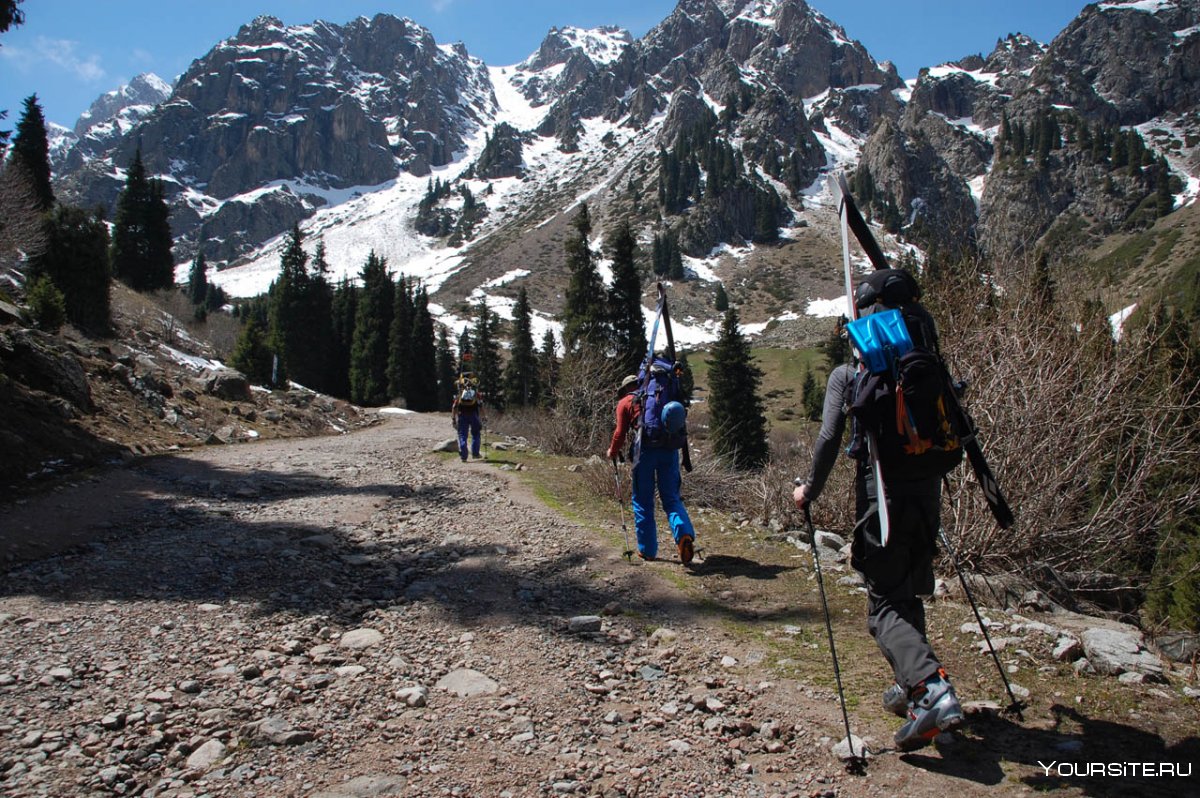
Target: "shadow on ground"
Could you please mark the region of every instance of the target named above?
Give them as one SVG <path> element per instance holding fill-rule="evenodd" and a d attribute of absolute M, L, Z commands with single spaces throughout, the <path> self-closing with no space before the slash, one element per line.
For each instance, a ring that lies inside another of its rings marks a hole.
<path fill-rule="evenodd" d="M 1080 790 L 1085 796 L 1161 796 L 1168 798 L 1196 795 L 1200 779 L 1200 738 L 1192 735 L 1170 745 L 1158 734 L 1126 724 L 1092 718 L 1072 708 L 1056 704 L 1049 709 L 1055 720 L 1053 729 L 1027 728 L 1006 716 L 989 711 L 970 714 L 966 733 L 958 736 L 941 757 L 918 752 L 901 756 L 902 761 L 931 772 L 989 786 L 999 785 L 1007 779 L 1003 766 L 1004 762 L 1016 762 L 1033 769 L 1035 773 L 1020 780 L 1037 792 Z M 1153 764 L 1156 775 L 1143 775 L 1145 764 Z M 1158 775 L 1169 768 L 1169 775 Z"/>
<path fill-rule="evenodd" d="M 136 491 L 110 497 L 113 516 L 92 518 L 87 543 L 9 569 L 0 585 L 0 596 L 33 595 L 60 601 L 143 600 L 213 603 L 250 602 L 265 614 L 282 611 L 327 616 L 349 624 L 371 609 L 409 602 L 434 602 L 462 622 L 490 621 L 558 629 L 564 616 L 598 613 L 611 603 L 647 616 L 690 617 L 700 613 L 745 620 L 745 608 L 696 603 L 682 594 L 654 599 L 625 595 L 596 576 L 595 561 L 583 550 L 531 563 L 517 557 L 538 539 L 481 546 L 454 532 L 430 534 L 448 513 L 474 506 L 464 523 L 487 523 L 486 509 L 470 503 L 477 488 L 450 477 L 433 484 L 410 484 L 400 468 L 393 483 L 348 486 L 334 475 L 263 470 L 225 469 L 198 460 L 162 457 L 143 463 Z M 308 502 L 327 511 L 317 500 L 335 496 L 349 517 L 320 518 L 297 524 L 280 520 L 274 503 Z M 772 578 L 788 568 L 758 564 L 741 558 L 714 555 L 702 566 L 707 570 L 754 578 Z M 38 532 L 0 520 L 0 541 Z M 788 608 L 786 620 L 799 623 L 816 618 L 813 607 Z"/>

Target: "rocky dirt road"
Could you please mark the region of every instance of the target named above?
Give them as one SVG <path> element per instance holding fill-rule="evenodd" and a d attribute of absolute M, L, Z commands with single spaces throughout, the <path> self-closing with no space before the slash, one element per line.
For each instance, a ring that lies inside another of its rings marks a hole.
<path fill-rule="evenodd" d="M 967 761 L 947 766 L 934 748 L 901 762 L 893 753 L 872 761 L 867 777 L 847 775 L 829 751 L 842 726 L 834 693 L 770 674 L 762 652 L 736 638 L 677 583 L 693 577 L 674 564 L 630 565 L 596 535 L 548 509 L 496 466 L 430 453 L 447 431 L 443 417 L 402 416 L 354 435 L 209 448 L 184 456 L 156 458 L 11 507 L 0 522 L 0 556 L 18 540 L 75 542 L 73 549 L 12 566 L 0 578 L 0 793 L 6 796 L 463 796 L 605 795 L 610 796 L 926 796 L 1033 793 L 973 747 Z"/>

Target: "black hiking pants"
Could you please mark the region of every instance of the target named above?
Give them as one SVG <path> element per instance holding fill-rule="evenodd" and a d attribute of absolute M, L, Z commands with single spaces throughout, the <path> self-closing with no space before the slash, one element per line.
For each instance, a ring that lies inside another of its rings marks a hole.
<path fill-rule="evenodd" d="M 935 536 L 939 525 L 941 484 L 939 480 L 887 484 L 890 529 L 887 547 L 881 546 L 879 517 L 876 504 L 873 478 L 861 464 L 856 486 L 856 515 L 858 519 L 853 535 L 851 565 L 864 576 L 868 594 L 868 629 L 893 669 L 896 681 L 907 692 L 942 667 L 926 638 L 925 613 L 921 596 L 932 594 L 934 586 L 932 561 L 936 550 Z"/>

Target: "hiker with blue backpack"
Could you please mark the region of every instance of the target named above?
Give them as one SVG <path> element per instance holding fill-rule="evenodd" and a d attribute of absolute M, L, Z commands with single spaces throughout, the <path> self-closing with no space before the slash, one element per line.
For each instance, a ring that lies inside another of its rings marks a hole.
<path fill-rule="evenodd" d="M 954 689 L 927 638 L 922 596 L 932 594 L 934 586 L 933 562 L 939 528 L 942 477 L 962 459 L 962 446 L 946 418 L 947 375 L 941 362 L 934 319 L 918 302 L 921 290 L 913 277 L 903 270 L 887 269 L 873 272 L 856 290 L 854 301 L 863 319 L 852 325 L 878 321 L 871 315 L 892 312 L 897 335 L 910 338 L 910 351 L 881 370 L 868 365 L 869 356 L 878 355 L 878 349 L 855 339 L 855 362 L 834 367 L 827 381 L 822 420 L 809 476 L 797 479 L 793 497 L 797 508 L 804 509 L 821 495 L 840 448 L 848 417 L 854 422 L 848 454 L 855 460 L 856 521 L 851 549 L 851 565 L 862 574 L 868 591 L 868 629 L 894 671 L 895 682 L 883 692 L 883 707 L 907 720 L 894 735 L 900 750 L 914 750 L 930 743 L 940 732 L 959 726 L 964 716 Z M 878 474 L 887 485 L 883 509 L 876 500 L 885 486 L 876 484 Z"/>
<path fill-rule="evenodd" d="M 695 552 L 695 531 L 681 497 L 680 455 L 683 450 L 685 468 L 691 469 L 686 447 L 686 410 L 680 378 L 681 366 L 660 357 L 653 357 L 638 375 L 627 375 L 620 384 L 616 409 L 616 426 L 607 453 L 609 460 L 622 459 L 626 440 L 630 437 L 629 456 L 631 464 L 632 508 L 635 524 L 638 556 L 645 561 L 657 560 L 658 544 L 654 505 L 656 484 L 661 504 L 668 520 L 681 562 L 686 565 L 691 563 Z"/>

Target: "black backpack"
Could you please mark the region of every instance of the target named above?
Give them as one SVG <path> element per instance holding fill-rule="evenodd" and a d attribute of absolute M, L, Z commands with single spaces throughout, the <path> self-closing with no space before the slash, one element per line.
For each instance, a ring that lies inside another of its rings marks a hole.
<path fill-rule="evenodd" d="M 849 409 L 855 425 L 850 453 L 866 455 L 866 431 L 873 431 L 878 445 L 877 453 L 885 480 L 900 481 L 938 479 L 952 471 L 963 459 L 963 444 L 952 416 L 954 383 L 938 349 L 936 329 L 932 317 L 918 301 L 920 292 L 911 276 L 900 270 L 877 270 L 856 292 L 858 307 L 892 308 L 901 317 L 900 338 L 906 333 L 912 348 L 884 343 L 863 360 L 873 365 L 859 369 Z"/>

